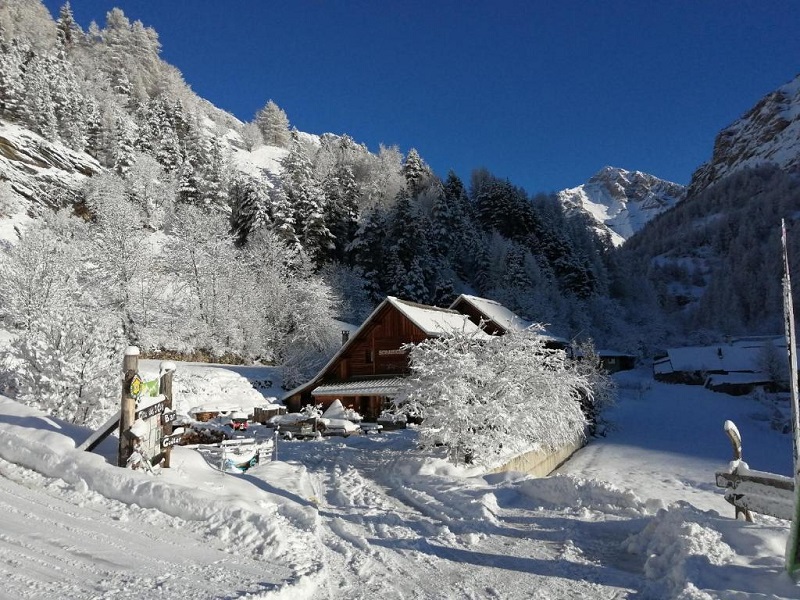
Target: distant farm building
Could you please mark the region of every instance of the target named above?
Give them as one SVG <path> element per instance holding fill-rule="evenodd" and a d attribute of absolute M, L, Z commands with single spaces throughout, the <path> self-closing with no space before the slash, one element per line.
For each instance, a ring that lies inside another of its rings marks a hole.
<path fill-rule="evenodd" d="M 747 394 L 757 387 L 776 387 L 780 382 L 775 380 L 775 371 L 766 369 L 770 359 L 779 364 L 789 365 L 786 359 L 786 342 L 783 336 L 770 336 L 768 337 L 750 337 L 734 339 L 723 343 L 706 346 L 667 349 L 666 356 L 656 359 L 653 366 L 655 380 L 677 383 L 703 385 L 712 390 L 737 395 Z"/>
<path fill-rule="evenodd" d="M 609 373 L 615 373 L 621 371 L 634 369 L 636 365 L 636 356 L 632 354 L 613 350 L 603 349 L 596 350 L 602 368 Z"/>

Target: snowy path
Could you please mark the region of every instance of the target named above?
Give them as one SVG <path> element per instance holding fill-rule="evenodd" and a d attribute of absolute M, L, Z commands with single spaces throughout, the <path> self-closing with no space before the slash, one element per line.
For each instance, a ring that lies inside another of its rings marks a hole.
<path fill-rule="evenodd" d="M 624 597 L 641 584 L 641 567 L 620 551 L 620 543 L 629 533 L 642 528 L 638 520 L 630 527 L 601 527 L 594 520 L 597 514 L 587 514 L 587 522 L 557 511 L 536 510 L 511 487 L 505 491 L 480 480 L 471 486 L 454 485 L 453 479 L 412 472 L 402 475 L 414 464 L 398 454 L 397 446 L 378 451 L 376 441 L 363 439 L 346 445 L 333 442 L 294 444 L 283 452 L 301 456 L 319 490 L 320 540 L 326 552 L 327 583 L 323 597 L 332 598 L 421 598 L 451 597 L 456 598 L 603 598 Z"/>
<path fill-rule="evenodd" d="M 0 578 L 4 583 L 0 597 L 12 599 L 79 598 L 128 598 L 135 599 L 185 596 L 195 598 L 213 597 L 221 589 L 246 592 L 273 587 L 280 582 L 280 574 L 289 575 L 289 569 L 264 568 L 264 563 L 241 556 L 235 557 L 235 568 L 231 569 L 229 553 L 204 534 L 202 528 L 154 509 L 144 509 L 108 499 L 85 489 L 77 489 L 61 480 L 47 478 L 35 472 L 0 460 L 0 512 L 3 516 L 0 537 Z"/>

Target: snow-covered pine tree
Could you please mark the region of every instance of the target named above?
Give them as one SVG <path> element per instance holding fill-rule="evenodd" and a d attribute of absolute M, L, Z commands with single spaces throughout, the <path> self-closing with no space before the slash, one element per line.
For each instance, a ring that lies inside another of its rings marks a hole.
<path fill-rule="evenodd" d="M 334 246 L 333 236 L 325 224 L 325 197 L 321 184 L 314 176 L 312 165 L 300 144 L 294 143 L 289 153 L 281 162 L 283 169 L 281 180 L 281 187 L 288 206 L 292 208 L 295 233 L 305 251 L 317 265 L 321 265 L 328 257 Z"/>
<path fill-rule="evenodd" d="M 350 166 L 342 164 L 336 167 L 328 176 L 323 183 L 323 189 L 325 196 L 325 224 L 333 237 L 334 247 L 331 252 L 331 257 L 340 262 L 348 262 L 347 250 L 354 238 L 358 227 L 358 208 L 360 201 L 360 191 Z"/>
<path fill-rule="evenodd" d="M 122 176 L 134 162 L 134 144 L 136 132 L 136 128 L 131 122 L 125 114 L 117 110 L 111 117 L 113 120 L 109 134 L 110 157 L 115 172 Z"/>
<path fill-rule="evenodd" d="M 59 10 L 59 16 L 57 21 L 58 35 L 58 40 L 65 49 L 69 50 L 79 40 L 82 35 L 81 29 L 74 18 L 70 3 L 66 2 Z"/>
<path fill-rule="evenodd" d="M 365 290 L 370 301 L 376 306 L 385 297 L 386 282 L 386 268 L 385 243 L 387 223 L 389 218 L 382 207 L 376 206 L 363 215 L 353 241 L 347 250 L 353 261 L 362 274 L 365 281 Z"/>
<path fill-rule="evenodd" d="M 273 101 L 269 100 L 265 106 L 257 112 L 255 119 L 256 124 L 262 133 L 265 144 L 282 148 L 289 148 L 291 144 L 290 127 L 288 118 L 285 112 Z"/>
<path fill-rule="evenodd" d="M 244 175 L 233 177 L 229 191 L 229 198 L 231 206 L 231 214 L 230 219 L 232 232 L 237 245 L 242 246 L 246 243 L 251 233 L 258 228 L 266 226 L 272 221 L 268 208 L 268 192 L 259 181 Z"/>
<path fill-rule="evenodd" d="M 216 137 L 211 139 L 207 160 L 202 169 L 196 170 L 200 183 L 199 188 L 201 201 L 205 206 L 228 207 L 228 191 L 229 159 L 228 153 L 224 149 L 220 140 Z"/>
<path fill-rule="evenodd" d="M 415 211 L 408 193 L 404 190 L 399 193 L 390 217 L 390 226 L 386 242 L 388 249 L 386 256 L 386 290 L 388 294 L 416 302 L 427 303 L 431 302 L 431 292 L 428 285 L 432 278 L 434 267 L 429 251 L 428 240 L 421 227 L 419 215 Z"/>
<path fill-rule="evenodd" d="M 46 59 L 35 55 L 27 64 L 24 72 L 23 83 L 23 97 L 22 112 L 25 122 L 35 131 L 47 139 L 53 141 L 58 140 L 58 126 L 51 89 L 50 75 Z"/>
<path fill-rule="evenodd" d="M 422 159 L 416 149 L 412 148 L 404 160 L 401 170 L 404 177 L 409 194 L 413 197 L 418 195 L 428 186 L 433 174 L 430 168 Z"/>
<path fill-rule="evenodd" d="M 23 65 L 23 54 L 17 42 L 11 42 L 3 40 L 0 44 L 0 116 L 11 121 L 20 121 L 23 117 L 23 101 L 24 93 L 22 63 Z"/>

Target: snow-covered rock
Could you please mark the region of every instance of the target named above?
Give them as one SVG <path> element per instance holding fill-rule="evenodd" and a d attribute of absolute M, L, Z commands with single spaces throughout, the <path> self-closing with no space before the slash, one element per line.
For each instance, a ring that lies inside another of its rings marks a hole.
<path fill-rule="evenodd" d="M 610 234 L 613 245 L 618 246 L 643 227 L 646 223 L 657 215 L 673 206 L 685 196 L 685 188 L 679 184 L 666 181 L 645 173 L 607 166 L 594 175 L 583 185 L 558 192 L 559 199 L 567 211 L 580 211 L 586 213 L 597 222 L 598 232 Z"/>
<path fill-rule="evenodd" d="M 722 178 L 742 169 L 771 163 L 786 171 L 795 173 L 800 172 L 800 74 L 791 81 L 766 96 L 740 118 L 720 132 L 715 140 L 712 158 L 694 173 L 689 188 L 692 193 L 696 193 Z"/>
<path fill-rule="evenodd" d="M 20 126 L 0 120 L 0 181 L 9 181 L 14 192 L 28 200 L 42 196 L 48 185 L 59 184 L 75 187 L 87 177 L 103 171 L 101 165 L 86 153 L 73 150 L 58 142 L 52 142 Z"/>

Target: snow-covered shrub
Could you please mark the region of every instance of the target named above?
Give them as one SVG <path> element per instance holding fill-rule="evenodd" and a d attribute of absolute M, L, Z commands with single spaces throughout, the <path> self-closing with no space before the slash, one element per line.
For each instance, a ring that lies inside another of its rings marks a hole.
<path fill-rule="evenodd" d="M 41 410 L 53 416 L 70 422 L 92 426 L 100 425 L 117 406 L 119 399 L 119 372 L 123 345 L 120 333 L 112 321 L 100 319 L 90 312 L 66 312 L 55 316 L 50 320 L 20 334 L 0 356 L 0 364 L 18 401 Z"/>
<path fill-rule="evenodd" d="M 38 224 L 30 228 L 19 242 L 0 257 L 0 310 L 8 327 L 17 332 L 15 339 L 0 355 L 0 387 L 7 390 L 19 401 L 40 409 L 56 417 L 79 424 L 98 425 L 115 409 L 118 401 L 122 343 L 119 318 L 114 312 L 101 305 L 96 295 L 86 287 L 89 279 L 85 264 L 81 259 L 84 246 L 81 236 L 82 223 L 63 212 L 48 215 Z"/>
<path fill-rule="evenodd" d="M 537 447 L 553 450 L 575 441 L 584 435 L 586 419 L 581 409 L 581 398 L 592 393 L 593 387 L 603 376 L 590 370 L 587 363 L 578 367 L 561 351 L 547 348 L 538 330 L 532 329 L 487 340 L 458 330 L 442 337 L 430 339 L 410 348 L 411 376 L 407 379 L 406 390 L 395 400 L 409 412 L 419 412 L 424 419 L 420 427 L 420 443 L 423 448 L 445 445 L 454 463 L 464 460 L 487 464 L 500 455 L 516 454 Z"/>
<path fill-rule="evenodd" d="M 601 360 L 595 349 L 592 341 L 588 340 L 571 349 L 572 356 L 576 359 L 572 364 L 573 370 L 585 378 L 586 387 L 577 389 L 580 398 L 582 410 L 587 419 L 589 427 L 589 433 L 594 435 L 600 413 L 613 403 L 616 391 L 616 387 L 613 381 L 601 367 Z"/>

